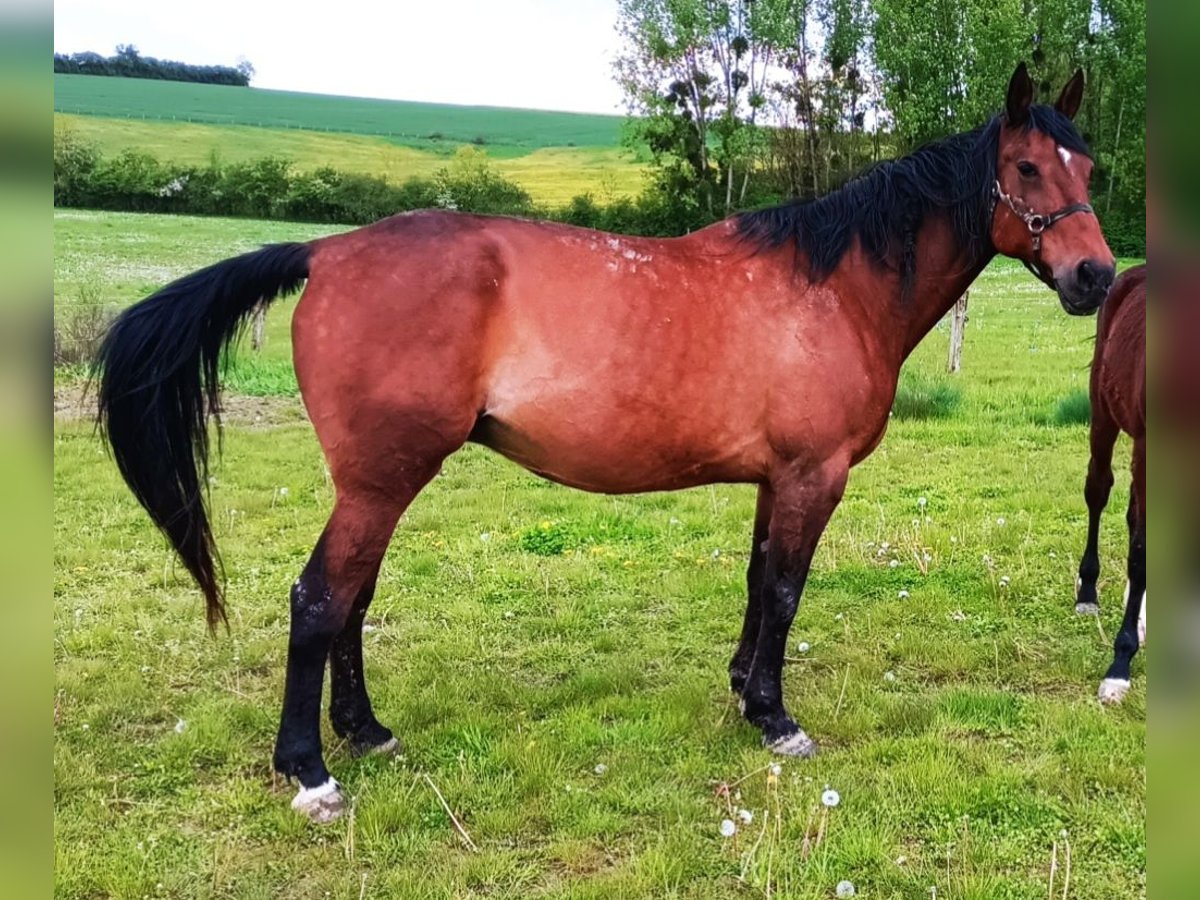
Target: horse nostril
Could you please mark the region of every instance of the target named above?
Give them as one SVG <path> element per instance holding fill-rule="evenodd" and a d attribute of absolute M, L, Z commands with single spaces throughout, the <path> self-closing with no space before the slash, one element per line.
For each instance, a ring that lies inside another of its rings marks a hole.
<path fill-rule="evenodd" d="M 1085 260 L 1079 264 L 1076 274 L 1077 286 L 1086 291 L 1107 292 L 1113 282 L 1115 275 L 1115 270 L 1113 266 L 1102 265 L 1092 260 Z"/>

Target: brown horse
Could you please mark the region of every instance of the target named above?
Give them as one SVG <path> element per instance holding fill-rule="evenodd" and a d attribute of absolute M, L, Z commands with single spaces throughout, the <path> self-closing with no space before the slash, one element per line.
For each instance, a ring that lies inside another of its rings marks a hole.
<path fill-rule="evenodd" d="M 997 252 L 1022 260 L 1053 289 L 1069 314 L 1090 314 L 1101 304 L 1113 279 L 1113 259 L 1086 199 L 1092 163 L 1072 120 L 1082 96 L 1082 72 L 1067 84 L 1055 107 L 1032 105 L 1033 85 L 1022 64 L 1010 82 L 1005 113 L 984 125 L 874 168 L 824 199 L 739 215 L 677 240 L 622 237 L 555 224 L 440 212 L 411 213 L 307 244 L 274 245 L 188 275 L 123 313 L 100 350 L 100 414 L 121 473 L 203 589 L 211 624 L 225 616 L 203 495 L 207 459 L 206 416 L 216 412 L 220 355 L 257 304 L 308 283 L 293 318 L 294 360 L 299 386 L 337 489 L 332 516 L 292 591 L 289 653 L 275 768 L 302 786 L 292 805 L 321 821 L 337 816 L 344 801 L 322 758 L 319 723 L 324 667 L 330 661 L 332 727 L 359 752 L 394 748 L 396 739 L 374 716 L 363 680 L 361 630 L 382 557 L 400 516 L 450 454 L 475 441 L 556 482 L 600 493 L 660 491 L 718 482 L 752 483 L 759 487 L 742 638 L 730 665 L 731 686 L 769 749 L 808 756 L 816 746 L 784 709 L 781 678 L 785 642 L 819 538 L 841 497 L 850 472 L 883 438 L 902 362 Z"/>
<path fill-rule="evenodd" d="M 1098 320 L 1090 383 L 1091 414 L 1090 437 L 1091 456 L 1085 486 L 1085 497 L 1089 512 L 1087 545 L 1080 563 L 1076 597 L 1076 611 L 1082 614 L 1099 614 L 1097 583 L 1100 567 L 1097 545 L 1100 519 L 1114 481 L 1111 465 L 1114 445 L 1122 430 L 1133 439 L 1131 491 L 1127 515 L 1129 538 L 1124 618 L 1114 641 L 1114 659 L 1099 687 L 1099 701 L 1108 704 L 1120 704 L 1129 689 L 1131 659 L 1145 639 L 1146 553 L 1146 379 L 1145 354 L 1146 266 L 1127 269 L 1116 282 Z"/>

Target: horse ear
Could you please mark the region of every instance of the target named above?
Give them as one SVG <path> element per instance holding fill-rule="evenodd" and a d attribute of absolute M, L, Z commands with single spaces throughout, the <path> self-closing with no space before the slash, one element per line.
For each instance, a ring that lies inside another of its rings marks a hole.
<path fill-rule="evenodd" d="M 1083 70 L 1079 68 L 1064 87 L 1055 105 L 1056 109 L 1070 119 L 1074 119 L 1081 105 L 1084 86 L 1084 75 Z"/>
<path fill-rule="evenodd" d="M 1026 64 L 1022 61 L 1018 66 L 1011 79 L 1008 88 L 1006 104 L 1007 125 L 1014 126 L 1022 125 L 1027 121 L 1029 108 L 1033 98 L 1034 86 L 1027 69 Z"/>

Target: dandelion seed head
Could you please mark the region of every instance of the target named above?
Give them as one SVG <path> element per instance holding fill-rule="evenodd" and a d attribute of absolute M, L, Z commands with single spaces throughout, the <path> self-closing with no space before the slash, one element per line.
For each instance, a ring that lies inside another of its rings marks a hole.
<path fill-rule="evenodd" d="M 594 773 L 598 776 L 603 776 L 607 772 L 608 768 L 604 763 L 598 763 L 594 768 Z"/>
<path fill-rule="evenodd" d="M 854 897 L 856 894 L 856 889 L 853 883 L 848 880 L 842 880 L 837 883 L 835 890 L 836 896 L 840 898 L 849 897 Z"/>
<path fill-rule="evenodd" d="M 898 596 L 901 599 L 906 599 L 910 596 L 909 591 L 903 589 L 899 591 Z"/>
<path fill-rule="evenodd" d="M 999 526 L 1004 526 L 1006 523 L 1006 519 L 1003 517 L 998 517 L 996 520 L 996 524 Z"/>
<path fill-rule="evenodd" d="M 753 816 L 752 812 L 746 809 L 740 809 L 737 814 L 739 820 L 744 824 L 749 825 L 753 820 Z"/>
<path fill-rule="evenodd" d="M 927 503 L 927 497 L 922 496 L 917 499 L 917 505 L 922 509 L 926 507 Z"/>
<path fill-rule="evenodd" d="M 770 774 L 776 777 L 779 777 L 782 771 L 782 767 L 780 763 L 775 763 L 771 765 L 769 770 Z"/>
<path fill-rule="evenodd" d="M 840 802 L 840 794 L 835 790 L 827 787 L 822 794 L 821 799 L 824 806 L 831 808 L 838 806 Z"/>
<path fill-rule="evenodd" d="M 895 568 L 899 566 L 899 561 L 893 558 L 889 563 L 889 568 Z"/>
<path fill-rule="evenodd" d="M 180 734 L 184 732 L 187 726 L 186 721 L 180 718 L 177 721 L 174 727 L 174 731 Z"/>
<path fill-rule="evenodd" d="M 733 836 L 736 831 L 736 826 L 732 819 L 723 819 L 719 826 L 719 831 L 722 837 L 728 838 Z"/>
<path fill-rule="evenodd" d="M 805 641 L 801 641 L 797 646 L 798 652 L 803 653 L 807 653 L 810 649 L 810 644 Z"/>

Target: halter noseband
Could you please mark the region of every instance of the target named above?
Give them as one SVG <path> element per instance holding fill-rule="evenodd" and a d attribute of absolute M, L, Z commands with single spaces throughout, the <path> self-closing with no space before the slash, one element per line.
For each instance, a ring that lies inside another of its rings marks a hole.
<path fill-rule="evenodd" d="M 1004 192 L 998 179 L 994 182 L 993 195 L 993 213 L 997 199 L 1001 201 L 1019 218 L 1025 223 L 1031 235 L 1033 252 L 1033 262 L 1022 260 L 1027 269 L 1052 289 L 1057 290 L 1056 281 L 1045 268 L 1041 258 L 1042 233 L 1057 222 L 1075 213 L 1085 213 L 1094 214 L 1093 206 L 1086 203 L 1075 203 L 1068 205 L 1053 213 L 1046 215 L 1035 213 L 1021 201 Z"/>

